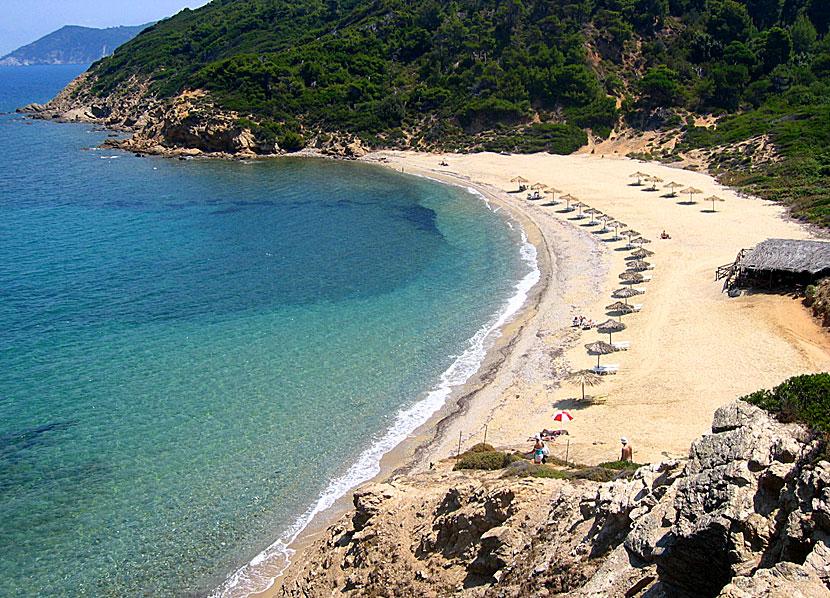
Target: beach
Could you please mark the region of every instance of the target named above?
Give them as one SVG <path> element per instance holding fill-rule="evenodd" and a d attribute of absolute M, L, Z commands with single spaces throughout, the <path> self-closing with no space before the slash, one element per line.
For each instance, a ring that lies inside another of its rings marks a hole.
<path fill-rule="evenodd" d="M 625 436 L 634 447 L 634 459 L 638 464 L 688 456 L 690 443 L 709 428 L 715 409 L 754 390 L 773 387 L 792 375 L 830 370 L 830 336 L 793 295 L 745 292 L 730 298 L 715 277 L 715 268 L 733 261 L 739 251 L 769 238 L 815 238 L 816 232 L 786 217 L 783 207 L 759 199 L 740 196 L 705 174 L 615 156 L 569 155 L 426 154 L 383 150 L 363 158 L 398 170 L 478 190 L 495 210 L 506 209 L 536 248 L 541 278 L 517 316 L 508 323 L 477 374 L 415 434 L 384 457 L 378 480 L 423 470 L 463 450 L 482 440 L 505 450 L 529 450 L 528 436 L 547 428 L 569 431 L 551 444 L 552 455 L 578 463 L 595 464 L 620 458 L 620 438 Z M 648 238 L 653 279 L 635 286 L 648 289 L 630 302 L 643 304 L 641 311 L 621 317 L 627 328 L 613 337 L 613 341 L 630 341 L 630 349 L 601 357 L 604 364 L 620 364 L 618 374 L 603 376 L 601 385 L 586 388 L 586 394 L 599 396 L 599 401 L 582 402 L 580 386 L 562 380 L 567 372 L 594 367 L 598 359 L 583 346 L 609 335 L 570 326 L 575 315 L 601 322 L 611 317 L 605 308 L 622 285 L 617 275 L 626 270 L 626 241 L 614 241 L 573 212 L 563 212 L 564 204 L 546 206 L 547 199 L 529 201 L 513 179 L 519 176 L 554 187 L 611 216 Z M 634 184 L 630 174 L 640 171 L 701 190 L 694 204 L 682 204 L 689 196 L 669 197 L 661 182 L 655 192 Z M 303 551 L 323 527 L 350 506 L 346 497 L 308 528 L 295 544 L 295 566 L 303 563 Z M 567 423 L 552 421 L 556 410 L 567 410 L 575 419 Z M 726 200 L 715 205 L 700 200 L 714 194 Z M 279 582 L 262 596 L 277 595 Z M 659 238 L 664 229 L 672 238 Z"/>
<path fill-rule="evenodd" d="M 483 440 L 486 425 L 488 444 L 527 450 L 527 437 L 545 428 L 567 429 L 569 433 L 552 444 L 553 455 L 590 465 L 619 458 L 620 437 L 627 437 L 634 447 L 635 461 L 643 463 L 688 456 L 690 442 L 708 429 L 715 408 L 757 389 L 769 388 L 793 375 L 830 370 L 830 338 L 799 300 L 786 294 L 746 293 L 730 298 L 715 277 L 715 268 L 733 261 L 739 251 L 769 238 L 815 238 L 809 228 L 786 217 L 783 207 L 756 198 L 742 197 L 705 174 L 620 157 L 584 154 L 507 156 L 494 154 L 436 155 L 407 152 L 383 152 L 370 156 L 389 166 L 479 188 L 531 222 L 541 238 L 528 237 L 546 257 L 540 261 L 550 283 L 521 317 L 521 329 L 495 371 L 466 398 L 462 413 L 443 422 L 440 434 L 425 454 L 433 461 L 455 454 L 460 432 L 462 449 Z M 570 327 L 574 316 L 581 315 L 601 323 L 609 318 L 605 306 L 617 300 L 611 294 L 622 286 L 617 274 L 626 270 L 625 241 L 609 242 L 610 234 L 598 234 L 599 226 L 587 226 L 589 218 L 575 220 L 576 212 L 563 213 L 564 204 L 544 206 L 548 199 L 529 201 L 513 179 L 518 176 L 556 188 L 613 217 L 653 242 L 644 246 L 655 254 L 647 260 L 655 265 L 646 292 L 630 302 L 644 304 L 640 312 L 623 316 L 627 329 L 614 335 L 613 341 L 630 341 L 630 349 L 601 357 L 603 363 L 620 365 L 618 374 L 604 376 L 601 384 L 585 391 L 602 398 L 589 406 L 579 400 L 581 387 L 562 381 L 564 373 L 595 366 L 598 357 L 588 354 L 583 344 L 609 339 L 607 334 Z M 681 204 L 689 195 L 670 198 L 663 185 L 671 180 L 700 190 L 693 205 Z M 653 192 L 635 184 L 630 175 L 638 170 L 664 179 Z M 568 410 L 575 420 L 564 424 L 551 420 L 555 410 Z M 701 200 L 714 194 L 726 200 L 715 205 Z M 659 238 L 665 229 L 672 239 Z"/>

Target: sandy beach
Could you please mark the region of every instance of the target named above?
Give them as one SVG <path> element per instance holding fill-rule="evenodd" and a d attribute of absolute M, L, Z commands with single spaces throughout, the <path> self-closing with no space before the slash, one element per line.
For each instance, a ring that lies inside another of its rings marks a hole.
<path fill-rule="evenodd" d="M 637 463 L 687 456 L 690 442 L 708 429 L 715 408 L 754 390 L 771 387 L 796 374 L 830 370 L 830 338 L 798 300 L 786 295 L 747 292 L 733 299 L 723 292 L 723 281 L 715 281 L 715 268 L 733 261 L 738 252 L 768 238 L 814 238 L 809 228 L 786 218 L 782 207 L 756 198 L 741 197 L 705 174 L 617 157 L 584 154 L 508 156 L 494 154 L 436 155 L 407 152 L 379 152 L 368 157 L 394 168 L 470 185 L 499 200 L 538 230 L 540 239 L 528 234 L 542 257 L 540 264 L 550 283 L 520 318 L 521 328 L 495 369 L 487 373 L 484 384 L 473 382 L 461 413 L 442 422 L 440 436 L 417 461 L 439 460 L 455 453 L 460 432 L 463 447 L 482 441 L 486 424 L 488 444 L 525 449 L 527 436 L 544 428 L 566 428 L 569 442 L 556 441 L 553 454 L 564 456 L 566 445 L 571 460 L 590 464 L 619 458 L 619 437 L 626 436 L 634 446 Z M 630 341 L 630 349 L 602 357 L 602 363 L 619 364 L 619 372 L 586 392 L 605 397 L 590 406 L 574 399 L 582 395 L 579 387 L 561 380 L 566 372 L 595 366 L 597 357 L 588 354 L 583 344 L 609 338 L 593 330 L 581 330 L 569 326 L 577 314 L 602 322 L 610 317 L 604 307 L 615 301 L 611 293 L 622 286 L 617 275 L 626 269 L 625 241 L 613 242 L 595 226 L 562 211 L 564 205 L 544 206 L 546 200 L 528 201 L 511 179 L 518 176 L 554 187 L 610 215 L 653 241 L 645 247 L 656 254 L 647 260 L 655 265 L 646 292 L 631 302 L 644 304 L 640 312 L 622 317 L 628 329 L 614 335 L 613 341 Z M 692 205 L 681 204 L 689 195 L 669 198 L 661 182 L 656 192 L 634 184 L 629 175 L 637 170 L 702 190 Z M 556 409 L 567 409 L 576 419 L 564 425 L 551 420 Z M 701 200 L 713 194 L 727 200 L 716 205 Z M 659 239 L 665 229 L 672 239 Z"/>
<path fill-rule="evenodd" d="M 363 160 L 479 190 L 495 209 L 508 209 L 536 247 L 542 278 L 515 319 L 507 325 L 476 376 L 407 441 L 383 458 L 380 479 L 423 469 L 456 453 L 460 435 L 462 450 L 484 439 L 500 448 L 529 450 L 528 436 L 543 429 L 567 429 L 569 433 L 552 444 L 553 455 L 590 465 L 619 458 L 621 436 L 633 443 L 637 463 L 653 462 L 669 457 L 687 458 L 691 441 L 708 430 L 716 408 L 756 389 L 772 387 L 792 375 L 830 370 L 830 338 L 799 300 L 787 295 L 747 293 L 731 299 L 723 290 L 723 281 L 715 281 L 715 269 L 734 260 L 738 251 L 771 237 L 814 238 L 816 233 L 786 217 L 782 207 L 754 198 L 741 197 L 704 174 L 616 157 L 585 154 L 508 156 L 492 154 L 448 155 L 385 151 L 368 155 Z M 603 322 L 610 317 L 604 306 L 617 300 L 611 294 L 623 286 L 617 275 L 626 270 L 625 241 L 614 241 L 573 212 L 563 212 L 564 204 L 545 206 L 547 199 L 529 202 L 512 179 L 517 176 L 554 187 L 613 217 L 650 239 L 652 280 L 636 285 L 648 289 L 631 302 L 644 304 L 638 313 L 622 316 L 627 329 L 614 335 L 613 341 L 630 341 L 630 349 L 602 357 L 602 363 L 620 364 L 619 371 L 585 393 L 603 397 L 590 405 L 578 400 L 582 389 L 562 379 L 567 372 L 594 367 L 597 360 L 583 345 L 609 336 L 570 326 L 575 315 Z M 637 170 L 702 190 L 695 205 L 679 204 L 687 197 L 668 198 L 662 182 L 654 192 L 633 184 L 629 175 Z M 347 496 L 311 524 L 294 544 L 296 566 L 303 562 L 303 551 L 324 528 L 351 505 Z M 569 410 L 575 420 L 564 424 L 551 420 L 556 410 Z M 715 206 L 700 199 L 714 194 L 727 200 Z M 278 596 L 280 580 L 261 596 Z M 659 239 L 664 229 L 672 239 Z"/>

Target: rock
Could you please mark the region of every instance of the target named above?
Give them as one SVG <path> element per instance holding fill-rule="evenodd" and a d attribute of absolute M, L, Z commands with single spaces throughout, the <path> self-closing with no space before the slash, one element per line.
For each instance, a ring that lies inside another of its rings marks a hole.
<path fill-rule="evenodd" d="M 830 597 L 830 592 L 816 575 L 803 567 L 793 563 L 782 562 L 769 569 L 760 569 L 750 577 L 737 577 L 718 594 L 718 598 L 756 598 L 760 597 L 769 598 L 821 598 Z"/>

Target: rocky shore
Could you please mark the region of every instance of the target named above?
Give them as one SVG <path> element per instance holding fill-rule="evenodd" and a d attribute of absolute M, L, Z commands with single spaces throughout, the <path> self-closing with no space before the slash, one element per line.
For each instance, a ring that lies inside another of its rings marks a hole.
<path fill-rule="evenodd" d="M 95 78 L 83 72 L 46 105 L 32 104 L 19 108 L 18 112 L 30 114 L 34 118 L 67 122 L 85 122 L 104 126 L 109 129 L 131 133 L 130 137 L 123 139 L 109 139 L 102 145 L 139 154 L 178 157 L 204 156 L 246 159 L 282 155 L 286 153 L 275 140 L 267 142 L 257 139 L 241 114 L 216 108 L 207 93 L 201 90 L 184 92 L 170 99 L 160 100 L 151 91 L 148 81 L 133 77 L 120 91 L 100 97 L 92 93 Z M 310 138 L 308 146 L 316 154 L 348 159 L 361 157 L 369 152 L 356 137 L 331 135 L 324 138 Z"/>
<path fill-rule="evenodd" d="M 830 463 L 819 459 L 821 444 L 802 425 L 778 423 L 758 408 L 737 400 L 716 410 L 710 433 L 692 443 L 688 461 L 671 460 L 643 467 L 630 478 L 605 483 L 516 477 L 500 472 L 457 472 L 436 470 L 365 487 L 354 493 L 354 510 L 332 526 L 289 569 L 275 595 L 287 598 L 334 596 L 445 596 L 514 598 L 561 595 L 577 598 L 694 597 L 743 598 L 753 596 L 821 597 L 830 595 Z"/>

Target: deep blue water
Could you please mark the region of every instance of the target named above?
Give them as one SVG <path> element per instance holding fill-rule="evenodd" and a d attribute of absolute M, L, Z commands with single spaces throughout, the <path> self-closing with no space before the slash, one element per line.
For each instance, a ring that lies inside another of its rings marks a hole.
<path fill-rule="evenodd" d="M 286 538 L 330 499 L 375 471 L 377 458 L 440 405 L 450 388 L 472 374 L 488 341 L 482 336 L 520 295 L 516 285 L 533 270 L 516 229 L 467 191 L 365 164 L 291 158 L 250 163 L 146 158 L 96 148 L 108 135 L 89 126 L 25 120 L 11 112 L 0 117 L 0 479 L 0 574 L 4 596 L 203 596 L 279 538 Z M 0 67 L 0 111 L 50 99 L 81 67 Z M 233 580 L 244 586 L 259 581 L 247 568 Z"/>

